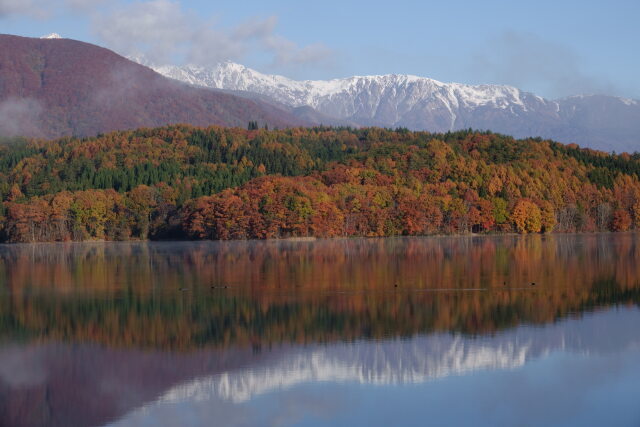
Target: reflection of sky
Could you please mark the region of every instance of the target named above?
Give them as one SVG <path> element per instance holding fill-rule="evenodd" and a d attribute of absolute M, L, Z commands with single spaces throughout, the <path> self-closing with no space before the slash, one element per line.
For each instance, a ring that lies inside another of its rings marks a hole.
<path fill-rule="evenodd" d="M 193 381 L 168 391 L 159 401 L 127 415 L 118 425 L 345 425 L 568 425 L 640 425 L 640 412 L 637 397 L 640 386 L 640 334 L 636 331 L 640 320 L 640 311 L 636 309 L 613 309 L 543 327 L 522 327 L 491 337 L 463 339 L 462 359 L 451 356 L 451 344 L 461 345 L 459 337 L 434 336 L 375 343 L 335 344 L 322 347 L 327 361 L 339 374 L 305 376 L 299 371 L 309 367 L 300 364 L 300 354 L 320 352 L 318 345 L 285 353 L 279 360 L 270 360 L 263 366 L 255 366 Z M 478 356 L 485 360 L 490 349 L 500 352 L 505 348 L 512 348 L 513 363 L 473 363 L 474 349 L 482 349 Z M 234 399 L 216 389 L 216 381 L 224 377 L 226 381 L 245 385 L 243 399 Z M 194 383 L 213 386 L 208 394 L 194 387 Z M 348 368 L 359 375 L 344 375 Z M 467 370 L 461 360 L 470 361 Z M 416 357 L 420 348 L 424 357 Z M 301 379 L 288 382 L 287 377 Z"/>

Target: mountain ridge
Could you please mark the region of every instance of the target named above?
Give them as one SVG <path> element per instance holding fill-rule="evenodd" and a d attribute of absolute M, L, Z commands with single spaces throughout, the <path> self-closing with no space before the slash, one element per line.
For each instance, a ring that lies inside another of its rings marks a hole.
<path fill-rule="evenodd" d="M 434 132 L 443 132 L 469 128 L 488 129 L 522 138 L 540 136 L 608 151 L 636 151 L 640 146 L 640 141 L 637 136 L 640 132 L 640 102 L 634 99 L 600 95 L 578 95 L 552 100 L 507 85 L 446 83 L 426 77 L 398 74 L 359 76 L 328 80 L 308 80 L 298 81 L 281 76 L 264 74 L 239 64 L 227 61 L 211 68 L 192 65 L 180 66 L 168 65 L 162 66 L 148 65 L 164 76 L 197 86 L 255 93 L 292 108 L 310 107 L 326 117 L 363 126 L 406 127 L 412 130 L 426 130 Z"/>
<path fill-rule="evenodd" d="M 0 35 L 0 135 L 51 138 L 70 136 L 91 136 L 112 131 L 184 123 L 200 126 L 218 125 L 246 127 L 249 121 L 281 127 L 304 125 L 308 123 L 285 111 L 261 101 L 243 98 L 218 90 L 194 87 L 163 76 L 148 68 L 133 62 L 105 48 L 74 40 L 59 38 L 31 38 L 9 35 Z"/>

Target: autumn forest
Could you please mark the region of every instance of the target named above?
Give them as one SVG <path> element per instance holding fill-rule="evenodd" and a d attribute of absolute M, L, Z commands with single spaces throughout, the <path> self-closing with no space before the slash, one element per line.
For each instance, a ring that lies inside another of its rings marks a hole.
<path fill-rule="evenodd" d="M 0 151 L 1 241 L 9 242 L 172 239 L 261 239 L 303 237 L 382 236 L 487 233 L 525 233 L 623 231 L 640 228 L 640 155 L 615 155 L 539 139 L 518 140 L 489 132 L 462 131 L 443 134 L 374 128 L 295 128 L 283 130 L 256 129 L 255 123 L 251 130 L 218 127 L 200 128 L 183 125 L 115 132 L 91 138 L 65 138 L 53 141 L 12 139 L 2 141 Z"/>

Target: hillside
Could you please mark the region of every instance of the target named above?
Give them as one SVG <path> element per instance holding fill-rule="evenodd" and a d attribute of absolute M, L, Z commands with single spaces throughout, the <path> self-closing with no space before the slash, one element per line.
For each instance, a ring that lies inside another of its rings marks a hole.
<path fill-rule="evenodd" d="M 4 143 L 0 152 L 0 192 L 3 203 L 3 238 L 9 242 L 107 239 L 116 240 L 156 238 L 237 239 L 300 237 L 375 236 L 519 232 L 623 231 L 640 227 L 640 163 L 638 156 L 614 155 L 538 139 L 518 140 L 497 134 L 466 131 L 442 134 L 373 128 L 355 130 L 324 128 L 278 130 L 274 131 L 216 127 L 200 128 L 183 125 L 114 133 L 94 138 Z"/>
<path fill-rule="evenodd" d="M 238 64 L 227 62 L 212 68 L 193 66 L 163 66 L 153 67 L 161 74 L 193 85 L 256 93 L 293 108 L 311 107 L 324 116 L 317 123 L 336 124 L 346 121 L 364 126 L 405 127 L 410 129 L 443 132 L 470 128 L 486 129 L 519 137 L 542 137 L 608 151 L 631 152 L 640 150 L 640 101 L 610 96 L 578 96 L 555 100 L 546 99 L 510 86 L 492 85 L 468 85 L 456 83 L 445 83 L 429 78 L 405 75 L 359 76 L 323 81 L 298 81 L 275 75 L 266 75 Z"/>
<path fill-rule="evenodd" d="M 307 123 L 271 105 L 214 90 L 194 87 L 168 79 L 143 66 L 128 60 L 106 49 L 78 41 L 57 38 L 39 39 L 0 35 L 0 136 L 20 135 L 32 137 L 53 138 L 64 136 L 91 136 L 116 130 L 161 126 L 173 123 L 187 123 L 204 126 L 214 125 L 245 126 L 251 121 L 282 127 Z"/>

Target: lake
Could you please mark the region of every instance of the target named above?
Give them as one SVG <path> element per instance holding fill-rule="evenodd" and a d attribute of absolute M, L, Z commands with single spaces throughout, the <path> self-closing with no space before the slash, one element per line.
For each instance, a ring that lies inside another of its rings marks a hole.
<path fill-rule="evenodd" d="M 242 426 L 376 426 L 409 425 L 530 426 L 640 425 L 640 261 L 640 234 L 607 234 L 316 240 L 318 241 L 111 243 L 0 245 L 0 426 L 176 426 L 199 425 Z"/>

